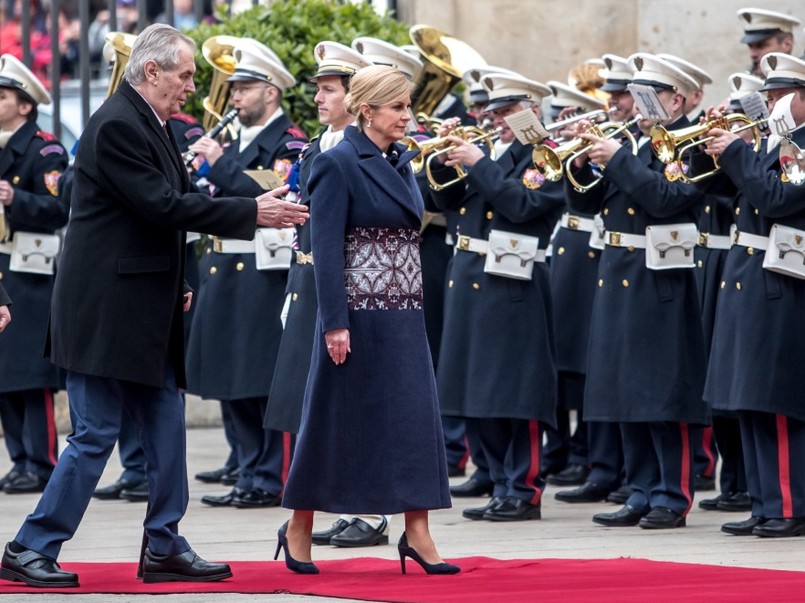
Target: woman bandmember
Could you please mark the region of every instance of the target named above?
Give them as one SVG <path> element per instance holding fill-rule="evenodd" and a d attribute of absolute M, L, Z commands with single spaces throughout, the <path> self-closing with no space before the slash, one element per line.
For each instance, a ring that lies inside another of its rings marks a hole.
<path fill-rule="evenodd" d="M 410 118 L 411 83 L 395 68 L 376 65 L 359 70 L 352 78 L 344 106 L 357 118 L 356 127 L 347 127 L 342 143 L 315 158 L 308 186 L 312 205 L 318 208 L 310 226 L 319 309 L 311 368 L 305 395 L 301 427 L 283 498 L 283 506 L 294 510 L 291 520 L 280 528 L 278 550 L 284 548 L 287 568 L 299 573 L 319 573 L 309 558 L 314 510 L 342 513 L 405 513 L 405 529 L 398 546 L 404 572 L 404 557 L 411 557 L 429 573 L 458 573 L 459 567 L 442 562 L 428 531 L 428 510 L 450 507 L 445 453 L 431 359 L 426 338 L 423 313 L 419 237 L 423 203 L 409 164 L 415 154 L 394 143 L 405 136 Z"/>

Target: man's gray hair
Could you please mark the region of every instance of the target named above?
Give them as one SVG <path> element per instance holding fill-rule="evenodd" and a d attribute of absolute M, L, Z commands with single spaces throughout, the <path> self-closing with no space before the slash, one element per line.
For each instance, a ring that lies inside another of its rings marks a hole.
<path fill-rule="evenodd" d="M 154 60 L 163 70 L 170 71 L 175 69 L 179 62 L 179 54 L 182 42 L 186 44 L 195 52 L 196 45 L 194 41 L 171 26 L 164 24 L 153 24 L 144 29 L 137 37 L 132 47 L 130 58 L 125 69 L 124 76 L 131 85 L 135 86 L 145 81 L 145 65 L 147 61 Z"/>

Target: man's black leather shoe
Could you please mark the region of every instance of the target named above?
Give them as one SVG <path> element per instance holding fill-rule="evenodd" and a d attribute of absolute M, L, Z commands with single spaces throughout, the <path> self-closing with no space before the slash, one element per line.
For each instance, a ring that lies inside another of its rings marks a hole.
<path fill-rule="evenodd" d="M 477 497 L 490 495 L 492 494 L 493 486 L 492 482 L 485 483 L 473 478 L 471 478 L 462 484 L 450 487 L 450 494 L 454 497 Z"/>
<path fill-rule="evenodd" d="M 718 510 L 730 512 L 744 512 L 751 511 L 752 507 L 751 499 L 747 492 L 735 492 L 727 495 L 722 495 L 722 496 L 717 505 Z"/>
<path fill-rule="evenodd" d="M 606 501 L 618 504 L 625 504 L 628 499 L 631 495 L 632 491 L 631 487 L 627 485 L 623 485 L 618 488 L 610 493 L 606 498 Z"/>
<path fill-rule="evenodd" d="M 12 469 L 4 476 L 0 480 L 0 491 L 4 487 L 6 483 L 10 483 L 22 475 L 22 473 L 16 469 Z"/>
<path fill-rule="evenodd" d="M 232 505 L 238 508 L 258 508 L 279 506 L 281 503 L 281 496 L 272 494 L 257 488 L 234 497 L 232 501 Z"/>
<path fill-rule="evenodd" d="M 462 517 L 472 520 L 483 520 L 486 512 L 494 509 L 505 501 L 505 497 L 493 497 L 487 504 L 481 507 L 464 509 L 462 512 Z"/>
<path fill-rule="evenodd" d="M 579 485 L 584 484 L 591 470 L 586 465 L 576 464 L 570 464 L 558 473 L 548 475 L 546 479 L 547 483 L 553 485 L 564 486 Z"/>
<path fill-rule="evenodd" d="M 787 518 L 789 519 L 776 518 L 768 519 L 764 522 L 756 526 L 752 531 L 753 535 L 761 537 L 791 537 L 805 535 L 805 516 L 798 518 Z"/>
<path fill-rule="evenodd" d="M 350 522 L 340 518 L 335 522 L 334 522 L 330 528 L 326 530 L 312 533 L 312 543 L 318 545 L 329 545 L 332 537 L 344 531 L 349 526 L 351 522 Z"/>
<path fill-rule="evenodd" d="M 14 480 L 7 483 L 3 486 L 3 491 L 8 494 L 29 493 L 38 493 L 43 492 L 48 481 L 30 472 L 25 472 Z"/>
<path fill-rule="evenodd" d="M 6 545 L 2 560 L 2 566 L 0 570 L 0 578 L 11 581 L 18 581 L 34 587 L 54 588 L 79 587 L 78 577 L 75 573 L 62 570 L 57 562 L 31 550 L 25 549 L 18 553 L 11 552 L 11 542 Z"/>
<path fill-rule="evenodd" d="M 132 481 L 122 478 L 108 486 L 96 489 L 93 493 L 92 497 L 101 500 L 116 500 L 120 498 L 121 492 L 135 488 L 145 481 Z"/>
<path fill-rule="evenodd" d="M 143 560 L 143 574 L 142 578 L 144 583 L 156 583 L 176 581 L 201 582 L 216 581 L 231 577 L 232 573 L 228 564 L 207 562 L 201 558 L 191 549 L 182 554 L 161 556 L 153 553 L 146 548 Z"/>
<path fill-rule="evenodd" d="M 223 467 L 213 470 L 207 471 L 203 471 L 194 475 L 195 479 L 201 482 L 206 483 L 220 483 L 223 476 L 230 471 L 227 467 Z"/>
<path fill-rule="evenodd" d="M 704 510 L 718 510 L 718 504 L 724 496 L 723 494 L 719 494 L 718 496 L 710 499 L 703 499 L 698 503 L 698 507 Z"/>
<path fill-rule="evenodd" d="M 639 525 L 640 519 L 646 515 L 646 513 L 626 503 L 620 510 L 610 513 L 603 513 L 595 514 L 592 519 L 594 523 L 610 527 L 626 527 Z"/>
<path fill-rule="evenodd" d="M 330 544 L 339 547 L 349 547 L 354 548 L 389 544 L 388 535 L 383 533 L 389 525 L 383 516 L 380 527 L 374 528 L 360 518 L 356 518 L 341 532 L 330 539 Z"/>
<path fill-rule="evenodd" d="M 611 491 L 610 488 L 600 486 L 591 482 L 587 482 L 579 487 L 571 490 L 566 490 L 560 491 L 555 494 L 555 499 L 559 501 L 570 503 L 587 503 L 603 501 Z"/>
<path fill-rule="evenodd" d="M 465 476 L 466 472 L 466 468 L 461 466 L 452 464 L 447 464 L 448 472 L 448 477 L 461 477 Z"/>
<path fill-rule="evenodd" d="M 120 494 L 120 498 L 133 502 L 147 502 L 149 497 L 149 486 L 147 481 L 143 481 L 142 483 L 132 488 L 124 489 Z"/>
<path fill-rule="evenodd" d="M 674 528 L 685 527 L 686 523 L 685 517 L 670 508 L 664 507 L 654 507 L 648 514 L 641 518 L 638 524 L 642 529 L 670 529 Z"/>
<path fill-rule="evenodd" d="M 220 507 L 231 506 L 236 497 L 245 495 L 246 491 L 240 488 L 234 488 L 226 494 L 219 496 L 206 495 L 201 498 L 201 503 L 214 507 Z"/>
<path fill-rule="evenodd" d="M 483 519 L 493 521 L 514 521 L 537 520 L 541 519 L 541 504 L 532 504 L 518 498 L 508 497 L 502 503 L 494 508 L 487 511 L 483 514 Z"/>
<path fill-rule="evenodd" d="M 765 518 L 751 516 L 749 519 L 738 522 L 729 522 L 722 524 L 721 531 L 730 534 L 738 536 L 748 536 L 753 534 L 753 531 L 756 527 L 766 522 Z"/>
<path fill-rule="evenodd" d="M 701 476 L 703 475 L 697 475 L 694 480 L 694 488 L 696 492 L 711 491 L 715 490 L 715 479 L 711 477 Z"/>

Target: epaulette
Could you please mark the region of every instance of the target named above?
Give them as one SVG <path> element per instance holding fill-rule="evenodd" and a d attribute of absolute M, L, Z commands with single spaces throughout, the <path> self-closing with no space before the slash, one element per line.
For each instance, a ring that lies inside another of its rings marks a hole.
<path fill-rule="evenodd" d="M 183 122 L 190 125 L 194 125 L 198 123 L 195 117 L 188 114 L 181 113 L 177 113 L 170 116 L 171 119 L 175 119 Z"/>
<path fill-rule="evenodd" d="M 306 136 L 304 132 L 296 126 L 295 125 L 290 127 L 286 130 L 286 133 L 298 138 L 306 138 Z"/>
<path fill-rule="evenodd" d="M 36 137 L 38 137 L 47 142 L 57 141 L 57 137 L 53 134 L 42 130 L 38 130 L 35 134 Z"/>

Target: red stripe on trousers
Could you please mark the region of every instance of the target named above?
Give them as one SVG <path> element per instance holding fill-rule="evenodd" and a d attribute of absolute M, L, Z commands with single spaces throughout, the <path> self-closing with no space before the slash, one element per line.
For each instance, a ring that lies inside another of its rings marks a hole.
<path fill-rule="evenodd" d="M 690 436 L 688 423 L 680 423 L 681 447 L 681 474 L 680 487 L 682 492 L 688 503 L 684 515 L 688 513 L 692 505 L 693 498 L 690 487 L 692 459 L 691 459 Z"/>
<path fill-rule="evenodd" d="M 535 505 L 540 502 L 542 493 L 540 489 L 535 486 L 534 482 L 539 475 L 541 442 L 539 438 L 539 423 L 535 420 L 529 420 L 530 465 L 526 478 L 526 485 L 534 488 L 535 492 L 530 501 L 530 504 Z"/>
<path fill-rule="evenodd" d="M 790 463 L 789 440 L 787 424 L 787 418 L 783 415 L 778 414 L 776 417 L 777 430 L 778 472 L 779 483 L 782 501 L 782 514 L 783 518 L 793 518 L 793 510 L 790 477 Z"/>
<path fill-rule="evenodd" d="M 54 466 L 57 462 L 57 436 L 55 420 L 55 411 L 52 391 L 48 389 L 43 389 L 44 397 L 45 409 L 47 428 L 47 456 Z"/>
<path fill-rule="evenodd" d="M 705 427 L 702 431 L 702 446 L 704 454 L 707 459 L 707 465 L 704 472 L 704 476 L 709 478 L 714 477 L 716 466 L 716 459 L 712 452 L 713 428 L 711 427 Z"/>

